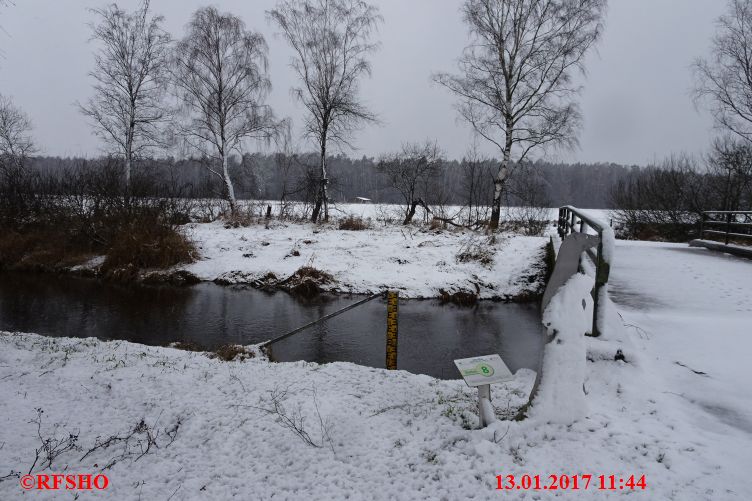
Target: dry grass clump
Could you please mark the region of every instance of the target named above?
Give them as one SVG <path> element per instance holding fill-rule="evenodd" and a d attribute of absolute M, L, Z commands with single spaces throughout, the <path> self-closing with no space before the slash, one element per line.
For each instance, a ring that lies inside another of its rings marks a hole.
<path fill-rule="evenodd" d="M 72 239 L 61 230 L 47 226 L 27 227 L 22 230 L 6 229 L 0 232 L 0 269 L 10 269 L 44 271 L 52 271 L 73 266 L 84 263 L 92 256 L 90 246 L 83 242 Z"/>
<path fill-rule="evenodd" d="M 256 357 L 255 354 L 241 345 L 236 345 L 228 344 L 218 347 L 210 356 L 210 358 L 218 358 L 223 361 L 241 361 Z"/>
<path fill-rule="evenodd" d="M 489 244 L 485 245 L 482 243 L 475 241 L 471 241 L 462 246 L 462 247 L 456 256 L 457 263 L 462 263 L 477 262 L 484 266 L 490 267 L 493 263 L 493 247 Z"/>
<path fill-rule="evenodd" d="M 471 306 L 476 304 L 478 300 L 478 294 L 467 290 L 461 290 L 454 292 L 449 292 L 441 288 L 439 291 L 440 296 L 439 297 L 441 301 L 445 303 L 449 302 L 461 306 Z"/>
<path fill-rule="evenodd" d="M 369 229 L 370 227 L 369 223 L 361 218 L 350 215 L 346 218 L 339 221 L 339 230 L 354 231 L 360 231 Z"/>
<path fill-rule="evenodd" d="M 335 278 L 328 273 L 310 266 L 304 266 L 299 269 L 292 275 L 279 284 L 293 295 L 308 298 L 313 297 L 322 292 L 322 286 L 333 283 Z"/>
<path fill-rule="evenodd" d="M 160 268 L 167 268 L 175 265 L 192 262 L 196 252 L 192 243 L 175 228 L 155 221 L 137 221 L 122 228 L 114 237 L 106 255 L 102 270 L 106 272 L 127 267 L 132 267 L 137 269 Z"/>

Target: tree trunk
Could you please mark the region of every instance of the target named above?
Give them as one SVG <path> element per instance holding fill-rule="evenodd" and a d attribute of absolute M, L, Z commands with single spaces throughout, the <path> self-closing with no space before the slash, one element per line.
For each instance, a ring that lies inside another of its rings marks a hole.
<path fill-rule="evenodd" d="M 221 155 L 222 160 L 223 176 L 225 184 L 227 195 L 227 199 L 230 205 L 231 215 L 234 216 L 237 214 L 237 207 L 233 183 L 230 177 L 229 173 L 228 158 L 223 152 Z"/>
<path fill-rule="evenodd" d="M 328 182 L 326 168 L 326 143 L 324 140 L 321 144 L 321 155 L 320 159 L 321 175 L 320 185 L 316 193 L 315 205 L 313 211 L 311 220 L 314 222 L 318 221 L 323 204 L 324 212 L 324 221 L 328 221 L 329 216 L 328 213 L 327 186 Z"/>
<path fill-rule="evenodd" d="M 131 156 L 130 152 L 127 152 L 125 160 L 125 187 L 126 193 L 130 193 L 131 177 Z"/>
<path fill-rule="evenodd" d="M 492 211 L 491 220 L 489 226 L 490 231 L 496 231 L 499 227 L 501 204 L 501 197 L 504 184 L 509 174 L 509 165 L 511 160 L 512 138 L 513 138 L 511 128 L 508 126 L 506 137 L 506 142 L 502 162 L 498 173 L 494 180 L 494 195 L 492 205 Z"/>
<path fill-rule="evenodd" d="M 126 201 L 129 202 L 131 191 L 131 172 L 132 168 L 133 146 L 135 131 L 135 124 L 133 115 L 134 106 L 133 102 L 131 102 L 129 126 L 127 130 L 126 144 L 124 173 L 125 175 L 125 187 Z"/>
<path fill-rule="evenodd" d="M 132 158 L 132 142 L 131 137 L 127 138 L 125 157 L 124 168 L 124 180 L 125 184 L 124 189 L 124 200 L 126 208 L 130 209 L 131 197 L 131 180 Z"/>
<path fill-rule="evenodd" d="M 407 225 L 410 224 L 415 214 L 418 203 L 417 201 L 413 201 L 408 207 L 409 207 L 408 212 L 407 210 L 406 216 L 403 222 L 403 225 Z"/>

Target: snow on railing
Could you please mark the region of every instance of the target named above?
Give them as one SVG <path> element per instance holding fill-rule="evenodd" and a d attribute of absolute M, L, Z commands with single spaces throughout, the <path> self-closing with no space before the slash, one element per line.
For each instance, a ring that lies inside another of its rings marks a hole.
<path fill-rule="evenodd" d="M 595 267 L 595 283 L 592 295 L 594 303 L 593 308 L 593 320 L 591 336 L 598 337 L 603 331 L 606 312 L 608 282 L 615 243 L 615 236 L 611 227 L 603 222 L 584 214 L 581 210 L 571 206 L 564 206 L 559 209 L 558 232 L 562 240 L 568 235 L 575 232 L 597 234 L 599 238 L 596 250 L 590 249 L 585 252 L 592 260 Z"/>

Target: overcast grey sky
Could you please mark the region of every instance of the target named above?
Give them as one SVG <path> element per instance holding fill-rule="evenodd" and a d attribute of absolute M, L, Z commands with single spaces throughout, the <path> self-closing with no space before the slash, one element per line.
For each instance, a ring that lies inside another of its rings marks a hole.
<path fill-rule="evenodd" d="M 713 133 L 708 113 L 696 110 L 690 97 L 692 60 L 697 56 L 706 54 L 716 19 L 726 6 L 723 0 L 610 0 L 605 35 L 597 51 L 587 60 L 588 74 L 581 100 L 585 124 L 580 136 L 580 149 L 569 153 L 550 152 L 546 158 L 587 162 L 603 161 L 643 165 L 676 151 L 701 152 L 706 148 Z M 385 20 L 380 31 L 381 49 L 373 58 L 373 78 L 362 85 L 362 93 L 369 105 L 382 118 L 383 126 L 365 128 L 354 139 L 358 150 L 348 154 L 373 156 L 398 148 L 402 142 L 435 137 L 450 157 L 461 157 L 473 139 L 468 128 L 457 121 L 451 94 L 431 82 L 431 72 L 452 70 L 468 37 L 459 12 L 460 0 L 376 0 Z M 92 68 L 93 58 L 87 23 L 93 19 L 87 8 L 106 4 L 95 0 L 15 0 L 15 4 L 0 11 L 0 49 L 0 93 L 11 96 L 31 117 L 35 125 L 35 135 L 43 152 L 55 155 L 96 155 L 102 146 L 73 104 L 90 96 L 91 79 L 86 75 Z M 180 37 L 193 10 L 210 2 L 241 17 L 248 27 L 263 33 L 269 44 L 273 90 L 269 101 L 278 116 L 290 116 L 299 126 L 302 109 L 291 100 L 289 90 L 295 79 L 288 66 L 290 51 L 268 23 L 264 12 L 273 7 L 275 0 L 152 0 L 153 10 L 166 16 L 166 28 L 176 37 Z M 132 9 L 138 0 L 120 0 L 120 6 Z"/>

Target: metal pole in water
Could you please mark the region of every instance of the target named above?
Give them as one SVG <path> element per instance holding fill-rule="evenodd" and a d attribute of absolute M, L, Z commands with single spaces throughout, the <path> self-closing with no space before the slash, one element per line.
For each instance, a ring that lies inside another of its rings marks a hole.
<path fill-rule="evenodd" d="M 391 370 L 397 370 L 398 338 L 398 291 L 389 291 L 387 294 L 387 321 L 386 344 L 386 369 Z"/>

